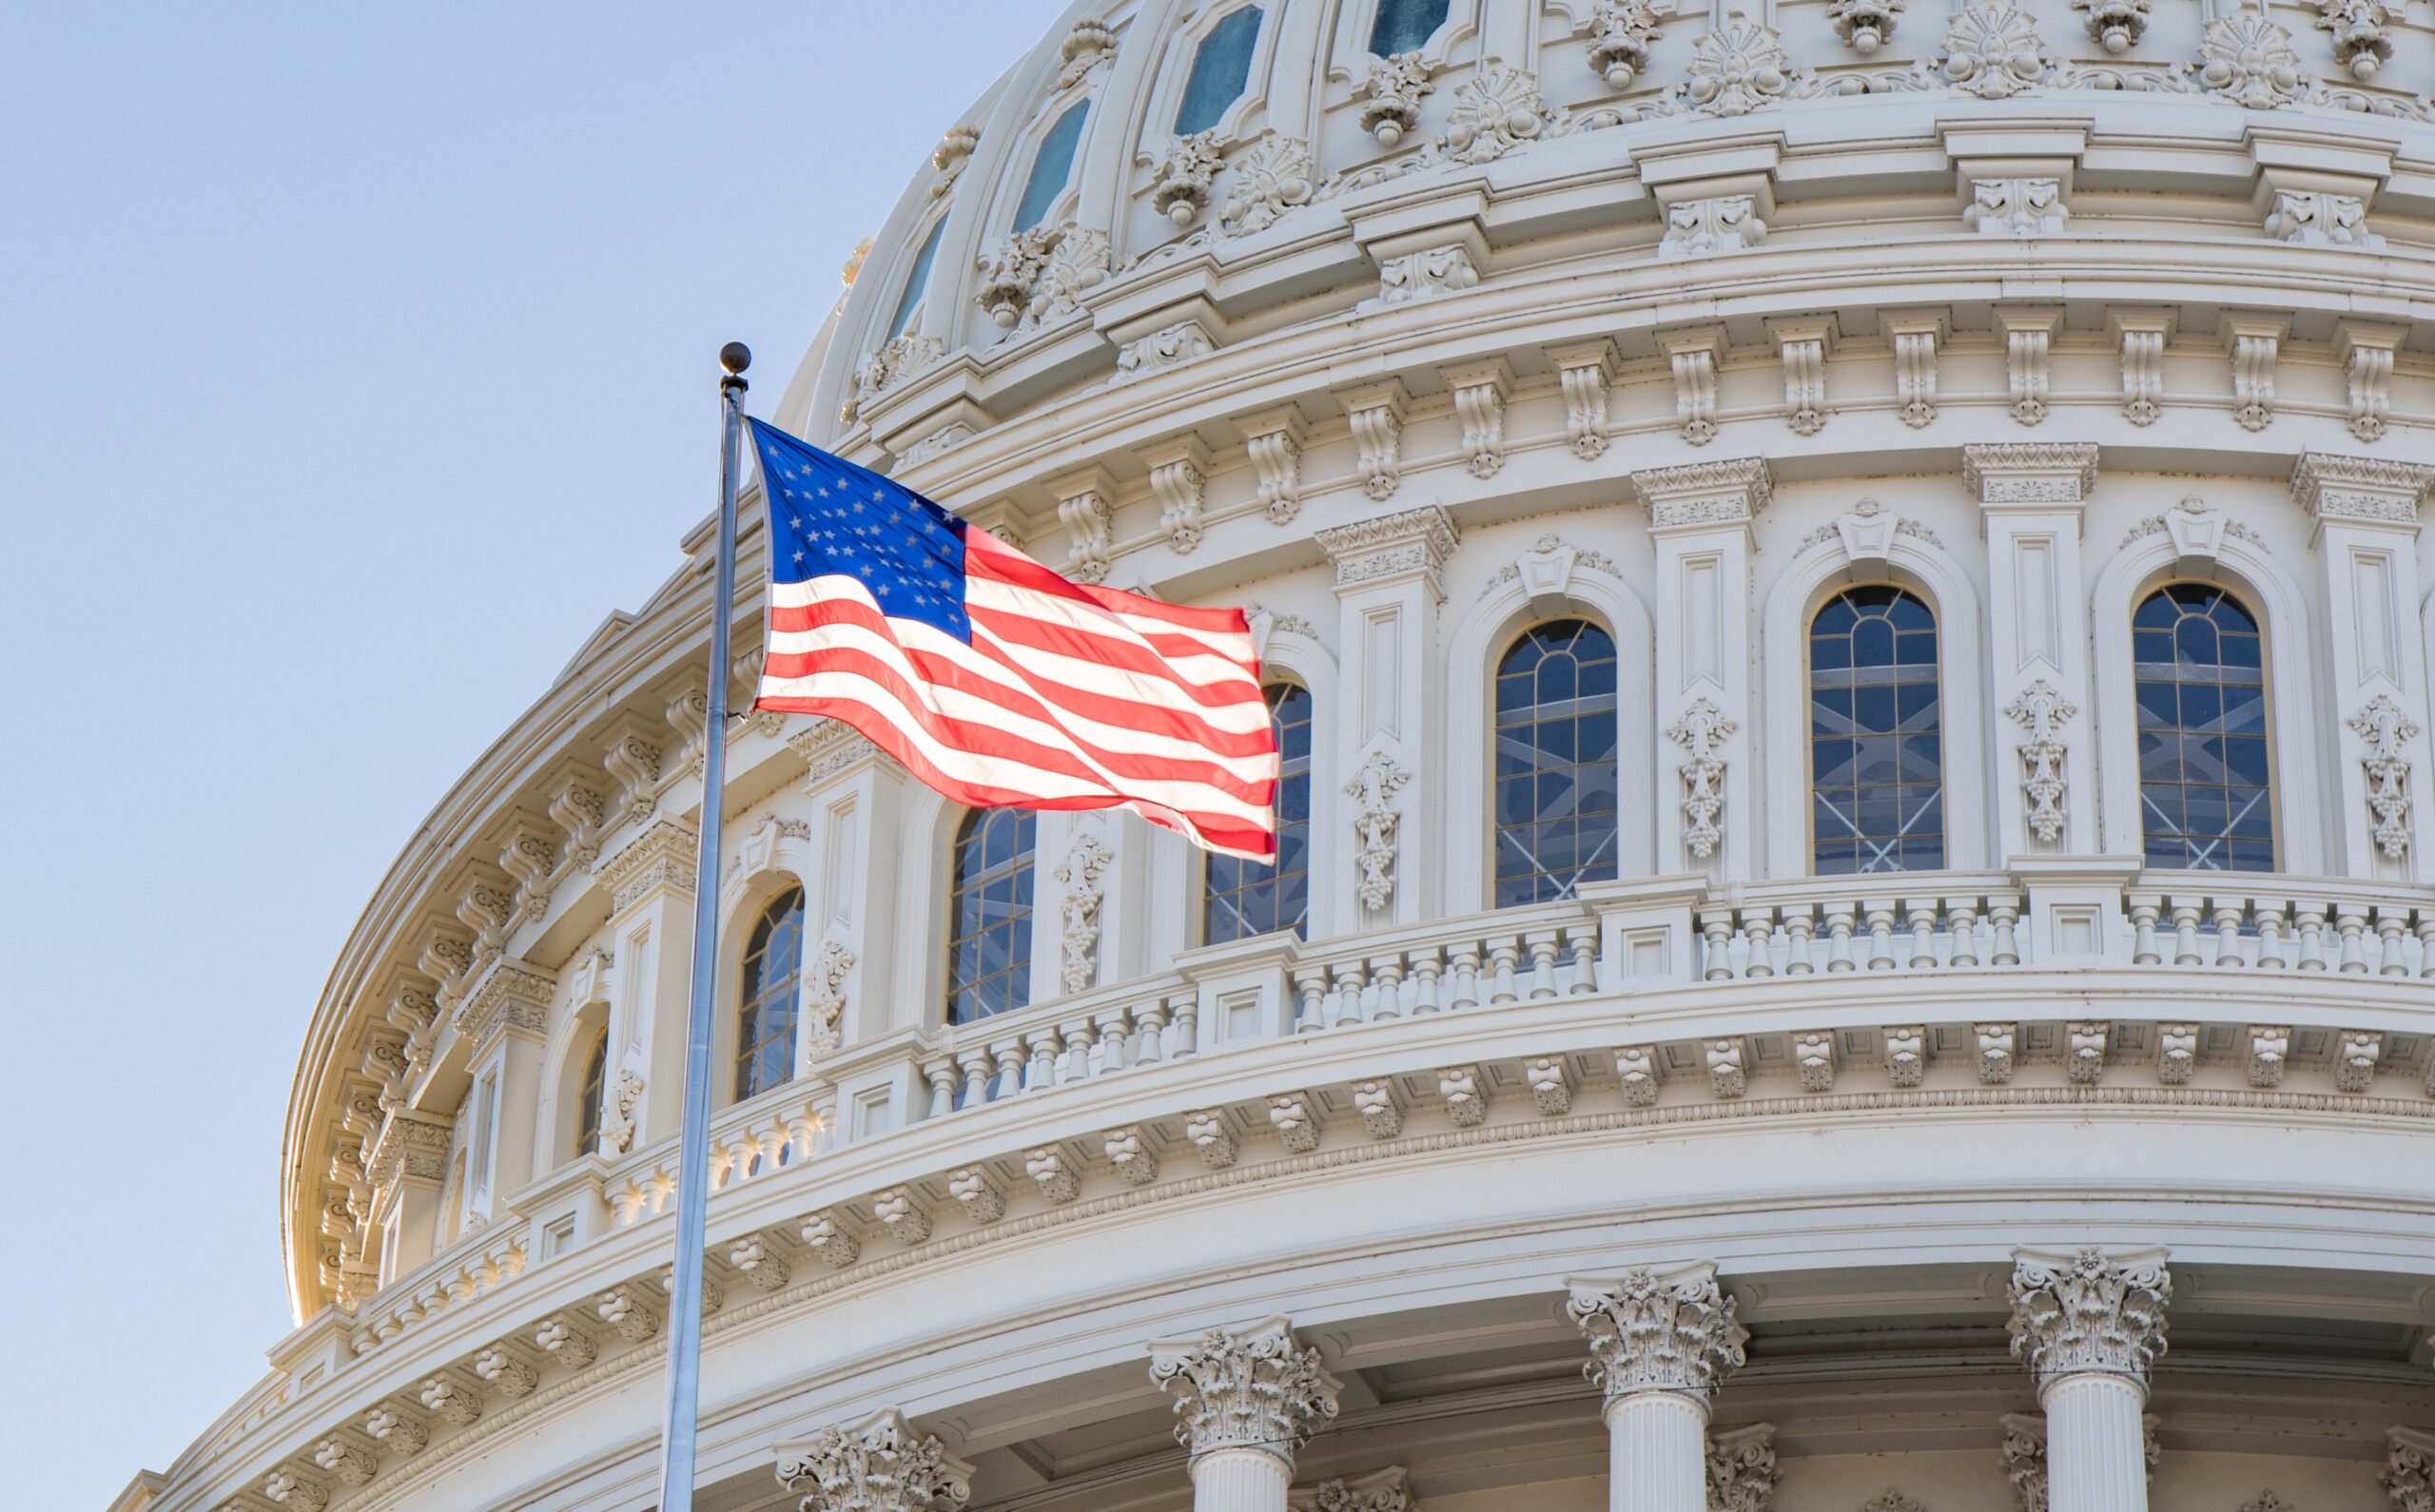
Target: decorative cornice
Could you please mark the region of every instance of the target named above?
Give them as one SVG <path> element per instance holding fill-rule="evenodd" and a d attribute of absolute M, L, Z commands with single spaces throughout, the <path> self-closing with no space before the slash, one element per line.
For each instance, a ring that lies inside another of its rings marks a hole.
<path fill-rule="evenodd" d="M 1718 459 L 1635 472 L 1629 475 L 1653 530 L 1741 523 L 1746 524 L 1770 505 L 1773 487 L 1765 461 L 1757 457 Z"/>
<path fill-rule="evenodd" d="M 1613 1280 L 1571 1279 L 1567 1312 L 1587 1336 L 1593 1358 L 1586 1371 L 1610 1401 L 1648 1392 L 1666 1392 L 1709 1402 L 1723 1380 L 1744 1362 L 1747 1332 L 1737 1321 L 1735 1300 L 1720 1290 L 1713 1263 L 1700 1262 L 1661 1269 L 1640 1267 Z"/>
<path fill-rule="evenodd" d="M 973 1466 L 948 1453 L 939 1438 L 919 1432 L 892 1405 L 855 1425 L 828 1427 L 810 1439 L 775 1447 L 775 1479 L 788 1489 L 808 1489 L 799 1504 L 804 1512 L 930 1512 L 931 1508 L 962 1506 L 970 1500 Z"/>
<path fill-rule="evenodd" d="M 493 961 L 470 990 L 453 1021 L 456 1031 L 480 1053 L 502 1029 L 514 1027 L 538 1034 L 546 1031 L 549 1005 L 556 985 L 555 977 L 524 961 L 503 958 Z"/>
<path fill-rule="evenodd" d="M 2435 483 L 2435 466 L 2382 457 L 2309 452 L 2301 455 L 2290 480 L 2290 497 L 2313 517 L 2379 524 L 2417 525 L 2421 501 Z"/>
<path fill-rule="evenodd" d="M 807 764 L 806 788 L 813 788 L 862 762 L 882 756 L 882 751 L 850 724 L 833 718 L 821 720 L 809 728 L 787 738 L 787 746 Z"/>
<path fill-rule="evenodd" d="M 1292 1466 L 1294 1450 L 1337 1411 L 1340 1384 L 1322 1367 L 1317 1351 L 1297 1345 L 1284 1317 L 1278 1316 L 1237 1328 L 1214 1328 L 1199 1336 L 1153 1342 L 1150 1373 L 1162 1391 L 1176 1392 L 1177 1437 L 1195 1458 L 1221 1450 L 1247 1449 L 1268 1454 Z"/>
<path fill-rule="evenodd" d="M 1315 538 L 1334 564 L 1339 590 L 1412 573 L 1426 580 L 1436 598 L 1443 600 L 1442 567 L 1461 537 L 1451 516 L 1441 507 L 1433 504 L 1315 532 Z"/>
<path fill-rule="evenodd" d="M 2049 442 L 1966 443 L 1962 448 L 1964 487 L 1979 505 L 2045 504 L 2077 505 L 2085 501 L 2094 483 L 2100 452 L 2094 443 Z"/>
<path fill-rule="evenodd" d="M 622 912 L 653 888 L 662 887 L 690 896 L 696 884 L 697 836 L 690 826 L 661 818 L 645 827 L 626 845 L 600 864 L 595 874 L 612 894 L 612 912 Z"/>
<path fill-rule="evenodd" d="M 403 1108 L 391 1111 L 384 1122 L 365 1167 L 376 1191 L 386 1191 L 401 1176 L 436 1181 L 443 1179 L 453 1127 L 451 1121 Z"/>
<path fill-rule="evenodd" d="M 2165 1309 L 2172 1289 L 2162 1248 L 2109 1254 L 2096 1247 L 2085 1247 L 2071 1252 L 2022 1249 L 2014 1250 L 2015 1268 L 2010 1283 L 2012 1352 L 2032 1366 L 2041 1393 L 2064 1377 L 2091 1373 L 2124 1376 L 2145 1389 L 2153 1363 L 2165 1349 Z"/>

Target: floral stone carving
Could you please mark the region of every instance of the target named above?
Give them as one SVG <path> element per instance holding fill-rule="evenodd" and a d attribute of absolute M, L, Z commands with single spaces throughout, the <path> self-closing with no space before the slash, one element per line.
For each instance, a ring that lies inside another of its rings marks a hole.
<path fill-rule="evenodd" d="M 1170 145 L 1155 172 L 1152 188 L 1152 207 L 1180 227 L 1191 223 L 1208 203 L 1214 180 L 1222 165 L 1222 152 L 1216 129 L 1179 137 Z"/>
<path fill-rule="evenodd" d="M 1573 1280 L 1570 1284 L 1566 1311 L 1588 1337 L 1592 1359 L 1584 1370 L 1610 1400 L 1649 1391 L 1670 1392 L 1708 1402 L 1724 1378 L 1744 1363 L 1747 1332 L 1736 1320 L 1736 1301 L 1720 1290 L 1713 1266 L 1701 1264 L 1665 1272 L 1640 1267 L 1612 1281 Z"/>
<path fill-rule="evenodd" d="M 780 1448 L 774 1472 L 780 1483 L 791 1490 L 807 1481 L 809 1488 L 799 1503 L 803 1512 L 926 1512 L 939 1507 L 960 1507 L 969 1501 L 972 1466 L 947 1453 L 940 1440 L 914 1429 L 895 1408 L 888 1408 L 857 1425 L 825 1429 L 808 1442 Z"/>
<path fill-rule="evenodd" d="M 1864 57 L 1874 55 L 1895 29 L 1897 19 L 1905 7 L 1905 0 L 1833 0 L 1828 9 L 1828 18 L 1839 38 L 1855 52 Z"/>
<path fill-rule="evenodd" d="M 2207 24 L 2202 37 L 2198 78 L 2204 88 L 2249 108 L 2269 110 L 2294 103 L 2302 88 L 2302 71 L 2289 31 L 2261 12 L 2245 8 Z"/>
<path fill-rule="evenodd" d="M 1945 40 L 1944 76 L 1958 87 L 1983 99 L 2004 99 L 2036 85 L 2049 69 L 2031 14 L 2005 0 L 1981 0 L 1952 16 Z"/>
<path fill-rule="evenodd" d="M 1491 60 L 1483 64 L 1477 73 L 1455 88 L 1444 145 L 1454 161 L 1477 165 L 1491 162 L 1540 135 L 1550 123 L 1534 74 Z"/>
<path fill-rule="evenodd" d="M 1736 117 L 1781 102 L 1790 84 L 1790 68 L 1778 35 L 1774 29 L 1734 17 L 1699 40 L 1689 68 L 1690 77 L 1684 89 L 1697 113 L 1719 117 Z"/>
<path fill-rule="evenodd" d="M 1719 751 L 1739 727 L 1716 704 L 1704 697 L 1694 702 L 1666 730 L 1666 736 L 1688 753 L 1679 769 L 1683 784 L 1684 844 L 1693 858 L 1704 861 L 1713 856 L 1721 840 L 1722 787 L 1727 766 Z"/>
<path fill-rule="evenodd" d="M 2061 727 L 2076 716 L 2077 709 L 2051 684 L 2040 678 L 2032 682 L 2003 712 L 2029 732 L 2018 748 L 2023 767 L 2022 788 L 2029 806 L 2026 821 L 2036 840 L 2051 843 L 2060 837 L 2064 822 L 2062 804 L 2065 794 L 2063 765 L 2068 746 L 2060 737 Z"/>
<path fill-rule="evenodd" d="M 1176 1394 L 1176 1438 L 1197 1457 L 1226 1449 L 1249 1449 L 1271 1455 L 1291 1466 L 1295 1450 L 1316 1428 L 1337 1414 L 1340 1385 L 1323 1368 L 1316 1350 L 1302 1347 L 1291 1337 L 1285 1318 L 1274 1317 L 1239 1329 L 1215 1328 L 1196 1338 L 1154 1343 L 1149 1374 L 1161 1390 Z"/>
<path fill-rule="evenodd" d="M 1365 908 L 1373 911 L 1385 910 L 1393 900 L 1398 816 L 1393 798 L 1410 781 L 1410 773 L 1397 766 L 1383 749 L 1373 749 L 1346 785 L 1345 793 L 1354 800 L 1356 889 Z"/>
<path fill-rule="evenodd" d="M 2372 837 L 2380 852 L 2389 861 L 2406 860 L 2411 843 L 2409 781 L 2412 766 L 2403 750 L 2421 734 L 2421 727 L 2392 699 L 2381 693 L 2352 714 L 2347 724 L 2368 747 L 2362 760 L 2368 785 L 2367 800 L 2374 824 Z"/>
<path fill-rule="evenodd" d="M 1101 878 L 1115 855 L 1095 834 L 1085 831 L 1077 835 L 1066 858 L 1056 867 L 1055 878 L 1065 888 L 1061 904 L 1062 926 L 1062 983 L 1068 994 L 1086 991 L 1097 979 L 1101 908 L 1103 899 Z"/>
<path fill-rule="evenodd" d="M 1662 18 L 1674 12 L 1671 0 L 1593 0 L 1589 12 L 1576 27 L 1576 34 L 1589 39 L 1588 65 L 1611 89 L 1624 90 L 1645 68 L 1659 35 Z M 1903 0 L 1890 0 L 1898 9 Z"/>
<path fill-rule="evenodd" d="M 1430 66 L 1416 50 L 1373 60 L 1370 73 L 1354 92 L 1365 100 L 1357 120 L 1362 127 L 1384 145 L 1393 147 L 1417 126 L 1421 97 L 1432 91 Z"/>
<path fill-rule="evenodd" d="M 1308 204 L 1315 192 L 1315 164 L 1306 143 L 1272 131 L 1259 139 L 1237 160 L 1218 223 L 1220 233 L 1230 236 L 1252 234 L 1267 228 L 1291 210 Z"/>
<path fill-rule="evenodd" d="M 2012 1353 L 2029 1363 L 2041 1385 L 2073 1374 L 2098 1373 L 2128 1376 L 2144 1387 L 2153 1361 L 2165 1351 L 2165 1310 L 2172 1289 L 2161 1249 L 2111 1257 L 2095 1247 L 2084 1247 L 2070 1254 L 2016 1250 L 2010 1286 Z"/>

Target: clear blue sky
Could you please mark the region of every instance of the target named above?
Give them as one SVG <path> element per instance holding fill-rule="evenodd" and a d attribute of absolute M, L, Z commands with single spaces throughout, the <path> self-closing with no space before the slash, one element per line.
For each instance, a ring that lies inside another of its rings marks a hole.
<path fill-rule="evenodd" d="M 263 1370 L 263 1350 L 287 1329 L 275 1192 L 282 1118 L 302 1032 L 337 948 L 380 876 L 449 783 L 533 699 L 608 610 L 637 605 L 677 562 L 674 541 L 715 498 L 714 351 L 732 337 L 756 349 L 756 401 L 771 404 L 837 292 L 840 262 L 880 221 L 957 111 L 1054 21 L 1062 0 L 800 0 L 794 4 L 108 5 L 98 0 L 15 0 L 0 10 L 0 1002 L 10 1032 L 0 1129 L 10 1166 L 0 1218 L 0 1455 L 12 1505 L 98 1509 L 141 1467 L 161 1468 Z"/>

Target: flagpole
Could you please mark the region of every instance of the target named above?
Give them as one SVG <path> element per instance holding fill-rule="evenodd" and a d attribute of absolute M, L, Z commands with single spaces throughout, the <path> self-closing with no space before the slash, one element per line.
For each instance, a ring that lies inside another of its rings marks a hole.
<path fill-rule="evenodd" d="M 717 882 L 722 843 L 725 750 L 743 401 L 750 353 L 742 342 L 729 342 L 720 350 L 722 422 L 721 480 L 711 605 L 711 640 L 695 890 L 695 907 L 672 1282 L 670 1289 L 669 1351 L 658 1512 L 692 1512 L 694 1484 L 703 1278 L 706 1248 L 711 1057 L 717 956 Z"/>

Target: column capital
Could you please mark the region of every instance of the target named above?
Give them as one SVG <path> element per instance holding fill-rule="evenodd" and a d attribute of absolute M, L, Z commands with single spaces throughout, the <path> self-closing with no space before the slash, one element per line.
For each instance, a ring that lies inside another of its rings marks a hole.
<path fill-rule="evenodd" d="M 853 726 L 832 718 L 820 720 L 807 729 L 787 736 L 786 745 L 806 764 L 805 791 L 815 791 L 829 781 L 867 761 L 882 760 L 885 754 Z"/>
<path fill-rule="evenodd" d="M 1775 1425 L 1763 1423 L 1710 1436 L 1705 1464 L 1709 1506 L 1719 1512 L 1768 1512 L 1773 1490 L 1782 1477 L 1778 1459 L 1772 1444 Z"/>
<path fill-rule="evenodd" d="M 1629 476 L 1654 532 L 1738 525 L 1746 527 L 1771 501 L 1773 484 L 1763 457 L 1727 458 L 1637 471 Z"/>
<path fill-rule="evenodd" d="M 1704 1262 L 1663 1268 L 1641 1267 L 1612 1280 L 1568 1279 L 1567 1311 L 1588 1338 L 1593 1358 L 1587 1373 L 1603 1387 L 1607 1402 L 1650 1391 L 1690 1396 L 1704 1405 L 1726 1376 L 1744 1363 L 1747 1332 L 1736 1320 L 1736 1301 L 1719 1289 L 1714 1264 Z"/>
<path fill-rule="evenodd" d="M 594 875 L 612 895 L 612 915 L 620 913 L 660 887 L 689 898 L 695 888 L 698 838 L 691 826 L 660 818 L 646 826 L 614 855 L 601 863 Z"/>
<path fill-rule="evenodd" d="M 964 1506 L 969 1500 L 972 1466 L 947 1452 L 939 1438 L 918 1431 L 892 1406 L 853 1425 L 828 1427 L 808 1439 L 776 1446 L 776 1479 L 788 1490 L 808 1482 L 801 1505 L 805 1512 L 917 1512 Z"/>
<path fill-rule="evenodd" d="M 1338 592 L 1388 579 L 1417 576 L 1426 581 L 1436 600 L 1443 602 L 1442 567 L 1461 537 L 1451 516 L 1441 506 L 1431 504 L 1342 526 L 1319 530 L 1315 535 L 1335 567 Z"/>
<path fill-rule="evenodd" d="M 2435 487 L 2435 466 L 2383 457 L 2314 452 L 2301 454 L 2290 480 L 2290 497 L 2315 519 L 2416 529 L 2420 507 L 2430 487 Z"/>
<path fill-rule="evenodd" d="M 2395 1512 L 2435 1512 L 2435 1434 L 2396 1426 L 2388 1431 L 2387 1466 L 2382 1480 Z"/>
<path fill-rule="evenodd" d="M 1966 443 L 1962 448 L 1964 486 L 1974 501 L 1984 508 L 2026 505 L 2075 508 L 2084 504 L 2095 479 L 2100 449 L 2094 443 L 2045 442 Z"/>
<path fill-rule="evenodd" d="M 2016 1249 L 2010 1288 L 2012 1353 L 2031 1365 L 2041 1394 L 2063 1377 L 2092 1373 L 2128 1377 L 2144 1392 L 2153 1363 L 2165 1349 L 2165 1308 L 2172 1293 L 2163 1248 L 2108 1253 L 2095 1246 L 2070 1251 Z"/>
<path fill-rule="evenodd" d="M 1245 1327 L 1213 1328 L 1198 1336 L 1153 1341 L 1149 1374 L 1161 1390 L 1176 1392 L 1177 1437 L 1195 1459 L 1223 1449 L 1254 1449 L 1292 1465 L 1294 1452 L 1319 1426 L 1337 1414 L 1340 1384 L 1322 1367 L 1317 1350 L 1298 1346 L 1284 1316 L 1276 1316 Z"/>

